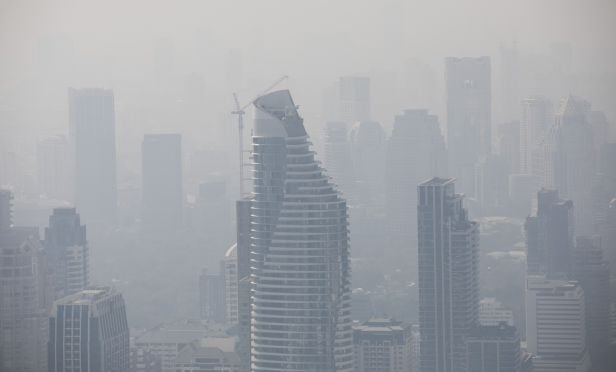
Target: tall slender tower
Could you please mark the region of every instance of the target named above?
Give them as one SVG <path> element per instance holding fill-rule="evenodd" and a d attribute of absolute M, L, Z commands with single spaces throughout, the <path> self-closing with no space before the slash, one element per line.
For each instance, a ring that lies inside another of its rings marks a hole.
<path fill-rule="evenodd" d="M 70 136 L 72 144 L 75 167 L 75 204 L 80 211 L 84 220 L 88 225 L 101 226 L 108 226 L 116 223 L 117 215 L 116 155 L 115 130 L 114 96 L 112 90 L 98 89 L 83 89 L 79 90 L 70 88 L 69 93 L 69 110 Z"/>
<path fill-rule="evenodd" d="M 417 239 L 416 220 L 417 195 L 409 191 L 425 180 L 438 176 L 442 177 L 447 176 L 446 164 L 447 160 L 447 155 L 437 116 L 430 114 L 425 108 L 416 110 L 405 110 L 401 115 L 396 115 L 391 136 L 387 143 L 387 163 L 386 180 L 387 186 L 386 201 L 388 221 L 388 231 L 391 247 L 397 261 L 401 257 L 409 257 L 411 261 L 411 268 L 415 269 L 417 253 L 416 246 Z"/>
<path fill-rule="evenodd" d="M 347 206 L 314 157 L 304 125 L 288 90 L 271 92 L 254 101 L 256 112 L 253 140 L 254 178 L 254 198 L 251 204 L 252 304 L 251 371 L 351 371 L 353 367 L 353 347 L 351 321 L 350 275 Z"/>
<path fill-rule="evenodd" d="M 451 174 L 459 179 L 459 185 L 462 192 L 472 196 L 475 188 L 473 176 L 475 164 L 482 158 L 487 157 L 491 152 L 491 71 L 490 58 L 485 56 L 477 58 L 455 58 L 451 57 L 446 59 L 446 95 L 447 117 L 447 139 L 449 154 Z"/>
<path fill-rule="evenodd" d="M 467 365 L 466 339 L 473 328 L 479 324 L 479 240 L 478 223 L 469 220 L 467 213 L 462 204 L 463 196 L 455 193 L 454 179 L 434 178 L 418 185 L 418 208 L 419 316 L 421 338 L 420 351 L 421 372 L 449 372 L 466 371 Z"/>

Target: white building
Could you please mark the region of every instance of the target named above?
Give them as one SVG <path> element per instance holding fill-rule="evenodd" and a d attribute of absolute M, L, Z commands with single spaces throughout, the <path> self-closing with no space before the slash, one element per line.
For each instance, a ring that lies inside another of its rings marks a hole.
<path fill-rule="evenodd" d="M 527 350 L 536 356 L 533 363 L 535 372 L 559 371 L 584 372 L 590 371 L 590 361 L 587 350 L 586 343 L 585 308 L 584 292 L 576 281 L 550 280 L 542 276 L 529 276 L 527 280 L 526 295 L 526 332 Z"/>

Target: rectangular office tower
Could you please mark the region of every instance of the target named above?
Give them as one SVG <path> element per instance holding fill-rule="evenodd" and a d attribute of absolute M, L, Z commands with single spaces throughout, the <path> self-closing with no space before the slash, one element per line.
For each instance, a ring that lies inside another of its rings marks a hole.
<path fill-rule="evenodd" d="M 491 69 L 490 58 L 485 56 L 477 58 L 458 58 L 450 57 L 446 59 L 446 96 L 447 118 L 447 140 L 449 151 L 449 163 L 451 174 L 458 179 L 460 188 L 465 195 L 473 195 L 474 189 L 474 166 L 479 160 L 488 156 L 491 152 Z"/>
<path fill-rule="evenodd" d="M 411 324 L 388 318 L 374 318 L 354 327 L 355 363 L 355 372 L 378 372 L 382 371 L 401 372 L 407 372 L 411 371 L 413 360 L 412 345 L 413 341 L 412 329 Z"/>
<path fill-rule="evenodd" d="M 351 319 L 349 236 L 346 202 L 329 181 L 310 147 L 309 138 L 289 91 L 270 92 L 254 101 L 256 112 L 253 140 L 254 180 L 253 200 L 251 204 L 252 325 L 251 332 L 251 371 L 317 371 L 328 372 L 353 370 L 353 345 Z"/>
<path fill-rule="evenodd" d="M 181 134 L 146 134 L 143 139 L 142 146 L 142 221 L 145 229 L 150 232 L 167 232 L 182 225 L 183 217 L 182 167 L 181 142 Z"/>
<path fill-rule="evenodd" d="M 529 276 L 527 280 L 526 295 L 526 331 L 527 351 L 535 355 L 533 362 L 535 372 L 588 372 L 590 368 L 590 359 L 588 354 L 586 342 L 585 303 L 584 292 L 579 284 L 575 281 L 555 280 L 548 280 L 543 276 Z"/>
<path fill-rule="evenodd" d="M 454 179 L 435 178 L 418 185 L 418 250 L 419 318 L 421 338 L 420 351 L 420 371 L 425 372 L 463 372 L 467 367 L 466 338 L 474 327 L 478 325 L 479 309 L 479 239 L 478 224 L 470 220 L 463 206 L 463 196 L 455 193 Z"/>
<path fill-rule="evenodd" d="M 127 322 L 125 305 L 121 293 L 111 287 L 101 287 L 84 290 L 56 301 L 49 322 L 49 339 L 48 346 L 49 372 L 79 371 L 84 372 L 128 372 L 129 366 L 129 330 Z"/>
<path fill-rule="evenodd" d="M 86 288 L 89 283 L 89 252 L 86 237 L 86 227 L 80 223 L 80 217 L 75 208 L 55 208 L 49 219 L 49 226 L 45 230 L 45 239 L 44 244 L 49 263 L 49 267 L 53 275 L 54 283 L 54 300 L 77 292 Z"/>
<path fill-rule="evenodd" d="M 104 227 L 115 225 L 117 216 L 116 153 L 115 130 L 114 96 L 112 90 L 98 89 L 71 89 L 69 91 L 69 128 L 75 168 L 75 203 L 85 221 L 89 226 Z"/>

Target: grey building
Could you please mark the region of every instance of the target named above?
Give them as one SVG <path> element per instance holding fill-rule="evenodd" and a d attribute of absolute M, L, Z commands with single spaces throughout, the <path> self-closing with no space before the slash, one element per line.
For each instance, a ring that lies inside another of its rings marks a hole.
<path fill-rule="evenodd" d="M 89 253 L 86 235 L 86 227 L 80 223 L 80 217 L 75 208 L 55 208 L 49 219 L 49 226 L 45 230 L 45 239 L 44 244 L 48 259 L 49 268 L 52 272 L 54 280 L 54 300 L 85 289 L 89 284 Z"/>
<path fill-rule="evenodd" d="M 44 139 L 37 143 L 37 173 L 39 193 L 51 199 L 64 200 L 72 200 L 73 196 L 71 192 L 72 188 L 71 181 L 72 181 L 71 160 L 71 148 L 68 140 L 63 136 L 53 136 Z"/>
<path fill-rule="evenodd" d="M 91 226 L 97 226 L 107 227 L 116 223 L 117 215 L 116 155 L 114 96 L 112 90 L 98 89 L 71 89 L 69 91 L 69 128 L 75 167 L 74 179 L 75 183 L 75 203 L 86 223 Z"/>
<path fill-rule="evenodd" d="M 174 371 L 189 372 L 240 372 L 240 358 L 229 342 L 219 342 L 225 339 L 206 338 L 204 339 L 195 341 L 183 347 L 179 352 L 175 360 L 174 367 Z"/>
<path fill-rule="evenodd" d="M 551 102 L 546 98 L 538 96 L 533 96 L 523 100 L 521 106 L 521 117 L 519 131 L 519 149 L 520 167 L 519 172 L 522 174 L 537 174 L 540 170 L 540 164 L 533 164 L 534 155 L 545 138 L 548 129 L 552 126 L 553 118 L 553 110 Z"/>
<path fill-rule="evenodd" d="M 474 328 L 470 333 L 467 339 L 468 365 L 468 372 L 522 372 L 522 356 L 520 346 L 520 339 L 516 328 L 505 323 L 501 323 L 498 325 L 484 326 L 484 325 Z"/>
<path fill-rule="evenodd" d="M 254 182 L 254 197 L 251 203 L 252 302 L 251 365 L 252 371 L 351 371 L 353 367 L 353 347 L 350 308 L 351 304 L 350 269 L 347 212 L 346 203 L 326 176 L 310 149 L 309 138 L 289 91 L 284 90 L 270 93 L 259 98 L 254 102 L 256 113 L 253 140 Z"/>
<path fill-rule="evenodd" d="M 467 195 L 473 195 L 474 189 L 473 171 L 476 163 L 482 158 L 488 156 L 491 152 L 492 137 L 491 130 L 491 69 L 490 58 L 485 56 L 476 58 L 446 58 L 445 65 L 447 125 L 447 141 L 449 152 L 451 175 L 457 178 L 461 191 Z"/>
<path fill-rule="evenodd" d="M 324 141 L 324 161 L 327 173 L 332 179 L 333 183 L 337 185 L 342 193 L 350 200 L 354 195 L 355 187 L 353 164 L 351 160 L 350 144 L 348 140 L 348 127 L 347 123 L 339 121 L 328 122 L 325 124 Z"/>
<path fill-rule="evenodd" d="M 402 114 L 396 115 L 391 136 L 387 142 L 386 163 L 386 207 L 388 232 L 394 263 L 402 257 L 411 262 L 410 266 L 412 270 L 416 267 L 417 217 L 417 194 L 411 191 L 420 183 L 427 179 L 438 176 L 443 177 L 447 175 L 447 155 L 443 138 L 440 130 L 438 118 L 425 110 L 405 110 Z"/>
<path fill-rule="evenodd" d="M 479 241 L 478 223 L 470 220 L 463 206 L 463 196 L 455 193 L 454 179 L 434 178 L 418 185 L 418 217 L 419 319 L 421 338 L 420 368 L 422 372 L 437 372 L 466 371 L 467 365 L 466 338 L 474 327 L 478 325 L 479 311 Z"/>
<path fill-rule="evenodd" d="M 120 292 L 110 287 L 98 287 L 84 290 L 56 301 L 49 322 L 49 340 L 48 344 L 49 372 L 81 371 L 86 372 L 128 372 L 130 355 L 129 342 L 129 332 L 124 301 Z"/>
<path fill-rule="evenodd" d="M 226 316 L 225 278 L 223 265 L 221 265 L 220 272 L 217 274 L 208 274 L 207 269 L 203 269 L 201 274 L 199 277 L 199 296 L 200 314 L 201 320 L 222 324 L 225 322 Z"/>
<path fill-rule="evenodd" d="M 47 323 L 51 292 L 47 275 L 46 260 L 36 227 L 16 227 L 12 226 L 11 209 L 12 194 L 8 191 L 0 190 L 0 269 L 0 347 L 0 371 L 38 372 L 46 369 L 46 347 Z"/>
<path fill-rule="evenodd" d="M 370 78 L 362 76 L 344 76 L 339 79 L 337 86 L 339 109 L 339 115 L 340 119 L 349 124 L 360 121 L 370 120 L 371 101 L 370 86 Z"/>
<path fill-rule="evenodd" d="M 152 232 L 164 232 L 182 226 L 183 218 L 182 160 L 181 143 L 181 134 L 146 134 L 143 139 L 142 146 L 142 221 L 147 231 Z"/>
<path fill-rule="evenodd" d="M 353 327 L 355 360 L 355 372 L 379 372 L 383 371 L 398 372 L 409 372 L 413 363 L 412 356 L 412 333 L 411 324 L 405 323 L 392 319 L 382 319 L 374 318 Z"/>
<path fill-rule="evenodd" d="M 584 291 L 587 339 L 587 343 L 589 350 L 592 364 L 597 371 L 603 371 L 608 365 L 608 356 L 610 341 L 609 329 L 606 325 L 610 323 L 610 271 L 609 262 L 605 260 L 600 237 L 578 237 L 576 247 L 573 256 L 573 266 L 574 276 Z"/>
<path fill-rule="evenodd" d="M 542 273 L 552 277 L 570 277 L 571 275 L 574 240 L 573 203 L 569 200 L 560 199 L 558 191 L 542 189 L 537 194 L 537 202 L 538 206 L 536 216 L 527 217 L 525 224 L 525 229 L 527 252 L 527 268 L 529 273 L 534 274 Z"/>

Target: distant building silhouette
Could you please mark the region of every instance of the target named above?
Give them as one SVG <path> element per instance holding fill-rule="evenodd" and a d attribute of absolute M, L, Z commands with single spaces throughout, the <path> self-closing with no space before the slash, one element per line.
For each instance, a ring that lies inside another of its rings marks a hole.
<path fill-rule="evenodd" d="M 129 344 L 129 329 L 127 321 L 125 304 L 121 293 L 111 287 L 96 287 L 81 291 L 56 301 L 49 322 L 49 372 L 62 372 L 70 370 L 92 371 L 128 372 L 130 355 Z"/>
<path fill-rule="evenodd" d="M 352 125 L 349 134 L 349 140 L 351 159 L 355 183 L 354 185 L 357 203 L 364 205 L 368 204 L 372 205 L 385 203 L 383 199 L 385 186 L 384 182 L 385 170 L 385 133 L 382 127 L 378 122 L 372 121 L 360 121 Z"/>
<path fill-rule="evenodd" d="M 522 113 L 520 122 L 519 133 L 520 140 L 519 145 L 520 168 L 518 173 L 525 174 L 537 174 L 540 170 L 539 165 L 532 163 L 538 148 L 545 138 L 548 129 L 552 126 L 553 120 L 553 110 L 551 102 L 545 98 L 537 96 L 527 98 L 522 101 L 521 108 Z"/>
<path fill-rule="evenodd" d="M 206 269 L 203 269 L 199 279 L 199 293 L 200 315 L 201 319 L 207 321 L 215 323 L 224 324 L 226 317 L 226 311 L 225 307 L 226 303 L 225 290 L 225 283 L 224 270 L 221 266 L 221 272 L 217 274 L 208 274 Z"/>
<path fill-rule="evenodd" d="M 350 145 L 348 139 L 348 125 L 344 122 L 328 122 L 325 124 L 324 143 L 324 163 L 329 175 L 332 179 L 332 182 L 338 186 L 340 190 L 347 199 L 354 197 L 355 187 L 353 164 L 351 158 Z"/>
<path fill-rule="evenodd" d="M 455 193 L 454 179 L 434 178 L 418 185 L 418 215 L 419 319 L 421 337 L 420 356 L 420 370 L 424 372 L 467 371 L 467 360 L 466 339 L 473 328 L 479 324 L 479 227 L 477 223 L 470 220 L 462 204 L 463 196 Z"/>
<path fill-rule="evenodd" d="M 394 259 L 398 260 L 402 257 L 408 257 L 411 263 L 410 267 L 415 268 L 417 233 L 417 194 L 411 191 L 420 183 L 435 176 L 447 176 L 447 162 L 445 144 L 439 128 L 438 118 L 425 110 L 405 110 L 402 114 L 396 115 L 391 136 L 387 142 L 386 171 L 386 206 L 388 230 L 388 234 Z"/>
<path fill-rule="evenodd" d="M 180 134 L 146 134 L 143 139 L 142 146 L 142 221 L 145 228 L 149 233 L 165 233 L 181 227 L 183 222 L 183 203 L 184 199 L 182 185 L 182 161 L 181 138 Z"/>
<path fill-rule="evenodd" d="M 491 65 L 489 57 L 469 58 L 458 58 L 448 57 L 445 62 L 446 97 L 447 117 L 447 141 L 449 152 L 449 164 L 452 176 L 456 177 L 459 183 L 459 188 L 465 195 L 473 195 L 474 189 L 473 171 L 476 163 L 482 158 L 491 154 L 492 135 L 491 128 L 492 123 L 491 108 L 492 99 L 491 88 Z"/>
<path fill-rule="evenodd" d="M 115 225 L 117 216 L 116 154 L 115 122 L 114 96 L 112 90 L 98 89 L 71 89 L 69 91 L 69 110 L 70 138 L 73 150 L 75 169 L 75 203 L 80 212 L 85 223 L 90 226 L 105 227 Z"/>
<path fill-rule="evenodd" d="M 238 284 L 239 284 L 238 275 L 237 244 L 233 244 L 226 252 L 223 260 L 221 266 L 223 270 L 224 282 L 225 308 L 226 313 L 225 318 L 226 323 L 230 325 L 238 323 L 239 315 L 238 303 L 239 299 Z"/>
<path fill-rule="evenodd" d="M 527 217 L 525 224 L 527 255 L 527 264 L 528 272 L 532 274 L 545 274 L 551 278 L 571 278 L 572 262 L 574 243 L 573 203 L 568 200 L 559 199 L 559 191 L 542 189 L 537 193 L 538 207 L 536 216 Z"/>

